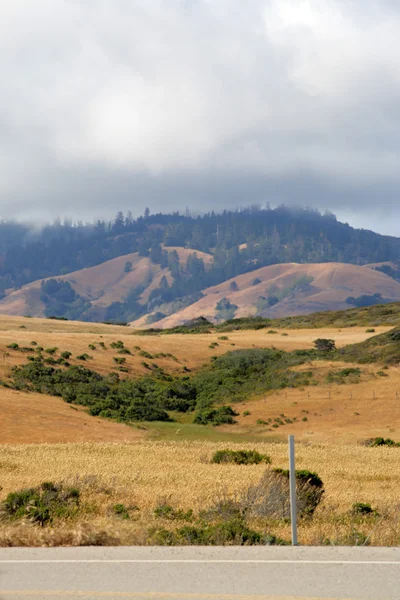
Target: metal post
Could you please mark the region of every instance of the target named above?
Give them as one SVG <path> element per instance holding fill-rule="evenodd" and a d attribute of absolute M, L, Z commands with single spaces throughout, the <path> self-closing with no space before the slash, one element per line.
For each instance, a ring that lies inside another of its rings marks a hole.
<path fill-rule="evenodd" d="M 291 521 L 292 543 L 293 547 L 298 545 L 297 532 L 297 519 L 296 496 L 296 484 L 295 461 L 295 455 L 294 436 L 289 434 L 289 463 L 290 485 L 290 509 Z"/>

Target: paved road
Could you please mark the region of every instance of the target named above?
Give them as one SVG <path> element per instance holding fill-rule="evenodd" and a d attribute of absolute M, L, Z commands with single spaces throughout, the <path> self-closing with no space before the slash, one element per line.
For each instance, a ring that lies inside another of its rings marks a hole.
<path fill-rule="evenodd" d="M 325 599 L 400 600 L 400 548 L 276 548 L 270 547 L 190 548 L 126 548 L 114 548 L 0 549 L 0 599 L 22 600 L 43 598 L 92 600 L 96 599 L 177 600 L 306 600 Z"/>

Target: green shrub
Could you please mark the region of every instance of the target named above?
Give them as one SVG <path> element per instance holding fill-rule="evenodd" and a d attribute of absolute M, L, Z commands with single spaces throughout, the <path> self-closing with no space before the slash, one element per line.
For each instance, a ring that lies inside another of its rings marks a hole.
<path fill-rule="evenodd" d="M 37 346 L 37 342 L 36 341 L 32 341 L 29 343 L 33 346 Z"/>
<path fill-rule="evenodd" d="M 357 502 L 352 505 L 352 511 L 351 509 L 352 514 L 357 515 L 364 516 L 368 515 L 369 516 L 377 516 L 378 514 L 376 510 L 371 507 L 371 504 L 367 503 Z"/>
<path fill-rule="evenodd" d="M 84 353 L 82 354 L 77 356 L 76 359 L 84 361 L 92 359 L 93 357 L 87 354 L 88 353 Z"/>
<path fill-rule="evenodd" d="M 130 518 L 129 513 L 127 509 L 124 504 L 114 504 L 112 508 L 112 513 L 116 516 L 120 518 L 125 520 Z"/>
<path fill-rule="evenodd" d="M 217 426 L 223 424 L 234 424 L 235 422 L 233 417 L 239 415 L 229 406 L 222 406 L 218 408 L 212 408 L 199 411 L 195 417 L 192 423 L 201 424 L 211 424 Z"/>
<path fill-rule="evenodd" d="M 46 482 L 37 487 L 9 493 L 4 501 L 0 504 L 0 513 L 3 519 L 12 521 L 24 518 L 35 524 L 42 526 L 52 523 L 55 519 L 70 518 L 76 515 L 79 505 L 80 493 L 78 489 L 67 487 L 62 484 L 54 484 L 50 482 Z"/>
<path fill-rule="evenodd" d="M 263 545 L 265 542 L 262 534 L 251 529 L 246 525 L 243 519 L 233 519 L 221 523 L 198 526 L 187 525 L 174 531 L 170 531 L 163 529 L 153 530 L 150 533 L 153 544 L 170 546 L 177 545 L 219 545 Z M 268 539 L 278 539 L 268 535 Z"/>
<path fill-rule="evenodd" d="M 376 438 L 371 438 L 367 440 L 366 439 L 365 445 L 371 447 L 385 446 L 394 447 L 400 447 L 400 442 L 397 443 L 393 440 L 391 438 L 375 437 Z"/>
<path fill-rule="evenodd" d="M 95 349 L 96 351 L 96 346 L 94 344 L 90 344 L 89 343 L 88 348 L 94 351 Z"/>
<path fill-rule="evenodd" d="M 289 471 L 282 469 L 274 469 L 272 470 L 266 470 L 259 483 L 254 485 L 249 486 L 241 502 L 242 507 L 249 516 L 260 517 L 282 518 L 286 519 L 290 517 L 289 486 Z M 297 510 L 300 517 L 308 516 L 311 517 L 322 499 L 324 492 L 324 488 L 322 480 L 316 473 L 305 470 L 296 470 L 296 479 Z"/>
<path fill-rule="evenodd" d="M 124 354 L 131 355 L 131 351 L 130 350 L 126 348 L 121 348 L 123 349 L 118 350 L 118 354 Z"/>
<path fill-rule="evenodd" d="M 373 328 L 367 328 L 366 331 L 366 333 L 374 333 L 375 331 L 375 329 Z"/>
<path fill-rule="evenodd" d="M 124 357 L 113 357 L 113 361 L 117 364 L 121 365 L 125 363 L 126 362 L 126 358 Z"/>
<path fill-rule="evenodd" d="M 166 503 L 161 503 L 155 508 L 154 513 L 155 517 L 162 518 L 168 520 L 178 520 L 191 521 L 193 517 L 193 511 L 194 510 L 190 509 L 186 512 L 181 509 L 176 510 L 170 505 Z"/>
<path fill-rule="evenodd" d="M 122 341 L 118 340 L 119 341 L 110 343 L 110 347 L 114 349 L 120 349 L 124 348 L 124 343 Z"/>
<path fill-rule="evenodd" d="M 53 355 L 57 352 L 58 348 L 56 347 L 50 347 L 52 348 L 47 348 L 46 347 L 45 352 L 51 355 Z"/>
<path fill-rule="evenodd" d="M 319 338 L 315 340 L 314 339 L 314 344 L 317 351 L 321 353 L 325 354 L 333 352 L 336 348 L 336 345 L 334 339 Z"/>
<path fill-rule="evenodd" d="M 154 358 L 152 354 L 144 350 L 142 350 L 139 352 L 139 356 L 150 359 L 152 359 Z"/>
<path fill-rule="evenodd" d="M 230 340 L 229 339 L 229 337 L 227 336 L 219 336 L 218 339 L 224 341 Z"/>
<path fill-rule="evenodd" d="M 251 412 L 247 410 L 243 412 L 243 415 L 244 417 L 252 415 L 251 414 Z"/>
<path fill-rule="evenodd" d="M 240 450 L 236 451 L 227 449 L 223 450 L 216 451 L 212 458 L 211 462 L 219 464 L 234 463 L 239 465 L 260 464 L 260 463 L 271 464 L 271 459 L 268 455 L 264 455 L 254 450 Z"/>
<path fill-rule="evenodd" d="M 72 355 L 73 354 L 69 351 L 63 351 L 61 354 L 61 358 L 66 359 L 64 360 L 68 360 Z"/>
<path fill-rule="evenodd" d="M 17 350 L 19 349 L 19 344 L 17 343 L 12 343 L 6 346 L 6 347 L 10 349 Z"/>

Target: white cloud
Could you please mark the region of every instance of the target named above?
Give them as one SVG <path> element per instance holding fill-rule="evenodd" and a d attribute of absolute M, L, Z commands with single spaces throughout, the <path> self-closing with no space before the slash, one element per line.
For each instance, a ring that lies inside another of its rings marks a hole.
<path fill-rule="evenodd" d="M 123 173 L 144 175 L 148 180 L 168 177 L 170 182 L 185 176 L 187 190 L 198 185 L 198 178 L 208 177 L 210 181 L 254 173 L 261 178 L 285 181 L 302 174 L 351 189 L 399 181 L 400 125 L 400 65 L 398 58 L 400 11 L 395 3 L 383 0 L 248 0 L 34 0 L 15 0 L 0 4 L 0 68 L 3 92 L 0 98 L 0 191 L 4 203 L 22 207 L 39 198 L 44 210 L 50 194 L 61 199 L 52 203 L 59 208 L 66 183 L 78 189 L 82 171 L 89 170 L 96 185 L 83 181 L 88 205 L 94 205 L 102 171 L 115 172 L 115 186 Z M 146 185 L 141 182 L 141 191 L 146 197 Z M 387 203 L 395 201 L 389 193 Z"/>

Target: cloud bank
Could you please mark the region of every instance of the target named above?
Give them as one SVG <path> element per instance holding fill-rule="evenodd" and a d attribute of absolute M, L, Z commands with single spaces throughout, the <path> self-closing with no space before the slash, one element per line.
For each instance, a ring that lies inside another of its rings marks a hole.
<path fill-rule="evenodd" d="M 198 211 L 254 202 L 283 202 L 329 208 L 357 223 L 397 234 L 393 218 L 400 215 L 397 199 L 400 181 L 400 63 L 398 59 L 400 32 L 400 4 L 391 0 L 170 0 L 15 0 L 0 4 L 0 71 L 3 79 L 0 106 L 0 216 L 34 217 L 64 215 L 88 218 L 112 214 L 121 207 L 139 214 L 148 204 L 153 211 L 189 207 Z"/>

